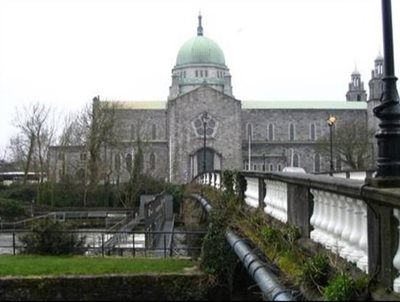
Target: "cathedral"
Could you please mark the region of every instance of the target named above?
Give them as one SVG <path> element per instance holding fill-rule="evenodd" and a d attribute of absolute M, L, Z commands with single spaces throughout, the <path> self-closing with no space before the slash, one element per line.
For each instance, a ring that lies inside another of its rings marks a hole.
<path fill-rule="evenodd" d="M 172 70 L 172 80 L 167 100 L 147 102 L 139 101 L 121 101 L 115 103 L 115 114 L 116 122 L 114 130 L 121 143 L 119 148 L 105 148 L 101 159 L 107 162 L 108 176 L 111 183 L 125 182 L 129 179 L 138 139 L 143 143 L 143 167 L 146 174 L 176 183 L 188 182 L 203 170 L 219 169 L 233 169 L 257 171 L 279 171 L 288 166 L 301 167 L 308 173 L 329 171 L 329 158 L 317 153 L 315 147 L 317 138 L 329 135 L 328 116 L 336 116 L 336 127 L 347 121 L 355 121 L 359 123 L 368 123 L 369 127 L 376 129 L 378 125 L 371 109 L 378 104 L 382 90 L 383 57 L 379 55 L 376 59 L 369 86 L 369 100 L 359 73 L 356 69 L 352 74 L 345 101 L 326 102 L 310 101 L 249 101 L 236 99 L 231 82 L 231 75 L 222 50 L 218 44 L 203 34 L 202 17 L 198 16 L 197 35 L 185 42 L 178 51 L 175 65 Z M 61 146 L 53 146 L 50 151 L 49 168 L 49 177 L 58 182 L 64 174 L 74 175 L 84 173 L 87 151 L 85 146 L 69 146 L 66 153 L 61 156 Z M 339 170 L 347 168 L 338 157 L 334 159 L 335 169 Z M 97 97 L 93 101 L 93 106 L 106 102 Z"/>

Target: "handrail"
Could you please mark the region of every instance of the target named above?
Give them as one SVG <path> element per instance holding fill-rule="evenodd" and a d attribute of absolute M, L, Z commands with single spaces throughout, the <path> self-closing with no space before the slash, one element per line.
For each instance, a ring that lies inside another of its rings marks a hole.
<path fill-rule="evenodd" d="M 256 281 L 264 296 L 269 301 L 297 301 L 291 294 L 291 291 L 285 288 L 277 282 L 277 277 L 271 272 L 247 244 L 231 230 L 226 230 L 225 236 L 228 242 L 245 267 L 251 277 Z M 191 197 L 199 202 L 207 212 L 211 212 L 212 208 L 206 199 L 198 194 L 191 194 Z"/>

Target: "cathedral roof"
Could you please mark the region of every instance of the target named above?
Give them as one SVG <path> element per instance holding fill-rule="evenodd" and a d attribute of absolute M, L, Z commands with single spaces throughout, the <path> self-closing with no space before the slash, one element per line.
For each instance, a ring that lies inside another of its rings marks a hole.
<path fill-rule="evenodd" d="M 223 52 L 216 42 L 208 38 L 203 36 L 203 28 L 201 24 L 201 16 L 199 16 L 199 25 L 197 31 L 197 36 L 194 37 L 188 40 L 183 44 L 178 53 L 176 63 L 176 67 L 184 65 L 199 64 L 212 64 L 225 66 L 225 60 Z"/>
<path fill-rule="evenodd" d="M 104 101 L 107 105 L 114 106 L 115 109 L 124 109 L 143 110 L 165 110 L 166 108 L 166 102 L 164 101 Z"/>
<path fill-rule="evenodd" d="M 363 109 L 367 109 L 367 102 L 358 102 L 336 101 L 242 101 L 242 109 L 318 109 L 330 109 L 334 110 L 336 109 L 340 110 Z"/>

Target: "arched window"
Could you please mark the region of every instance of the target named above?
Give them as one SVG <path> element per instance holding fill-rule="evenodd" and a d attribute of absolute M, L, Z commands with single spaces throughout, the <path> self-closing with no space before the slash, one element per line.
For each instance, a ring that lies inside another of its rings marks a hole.
<path fill-rule="evenodd" d="M 274 128 L 273 124 L 269 124 L 268 127 L 268 139 L 269 141 L 273 141 L 274 139 Z"/>
<path fill-rule="evenodd" d="M 130 153 L 126 155 L 126 167 L 129 172 L 133 171 L 132 170 L 132 156 Z"/>
<path fill-rule="evenodd" d="M 294 154 L 293 159 L 293 166 L 295 167 L 299 167 L 299 156 L 298 154 Z"/>
<path fill-rule="evenodd" d="M 315 141 L 316 137 L 316 130 L 315 125 L 313 122 L 310 126 L 310 139 L 311 141 Z"/>
<path fill-rule="evenodd" d="M 155 168 L 155 161 L 156 163 L 155 159 L 155 155 L 156 154 L 152 153 L 150 155 L 150 169 L 154 170 Z"/>
<path fill-rule="evenodd" d="M 273 165 L 274 164 L 270 164 L 269 167 L 269 171 L 273 172 L 272 171 L 274 170 Z"/>
<path fill-rule="evenodd" d="M 156 138 L 156 133 L 157 127 L 156 129 L 156 124 L 153 124 L 152 127 L 152 140 L 155 140 Z"/>
<path fill-rule="evenodd" d="M 291 141 L 295 140 L 295 128 L 293 124 L 291 122 L 289 125 L 289 140 Z"/>
<path fill-rule="evenodd" d="M 250 124 L 247 124 L 247 134 L 246 138 L 248 139 L 248 138 L 252 139 L 253 135 L 253 129 L 252 124 L 248 123 Z"/>
<path fill-rule="evenodd" d="M 115 170 L 118 171 L 120 170 L 120 156 L 121 155 L 117 154 L 115 156 L 114 167 L 115 165 Z"/>
<path fill-rule="evenodd" d="M 282 171 L 282 168 L 281 164 L 278 164 L 278 171 Z"/>
<path fill-rule="evenodd" d="M 130 139 L 133 140 L 135 139 L 135 128 L 133 124 L 131 124 L 130 129 Z"/>
<path fill-rule="evenodd" d="M 316 172 L 320 172 L 320 156 L 319 154 L 315 154 L 314 163 L 314 171 Z"/>

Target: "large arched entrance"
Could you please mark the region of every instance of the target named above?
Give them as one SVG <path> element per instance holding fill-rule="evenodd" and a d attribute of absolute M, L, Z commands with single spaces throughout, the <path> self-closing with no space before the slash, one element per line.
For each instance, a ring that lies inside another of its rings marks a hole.
<path fill-rule="evenodd" d="M 191 174 L 192 178 L 203 171 L 208 171 L 217 170 L 221 169 L 221 155 L 214 150 L 210 148 L 206 148 L 204 153 L 204 148 L 202 148 L 190 156 L 190 166 Z"/>

